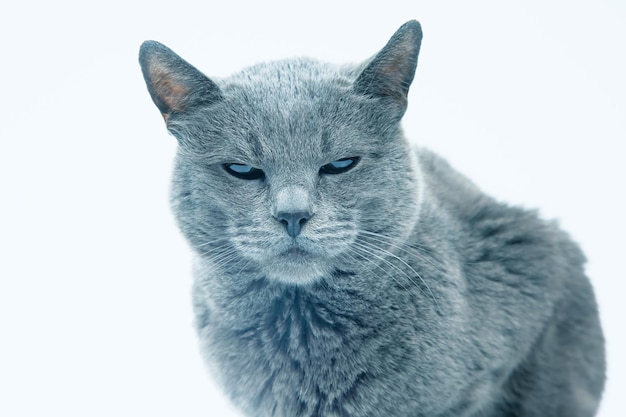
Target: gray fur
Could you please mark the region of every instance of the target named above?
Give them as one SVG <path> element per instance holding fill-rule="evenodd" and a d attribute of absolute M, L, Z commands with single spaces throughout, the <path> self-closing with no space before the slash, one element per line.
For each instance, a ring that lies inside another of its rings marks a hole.
<path fill-rule="evenodd" d="M 172 190 L 172 205 L 181 229 L 196 253 L 193 302 L 202 351 L 213 373 L 235 404 L 249 416 L 262 417 L 467 417 L 490 416 L 587 417 L 596 413 L 604 382 L 604 344 L 592 288 L 583 271 L 584 256 L 567 235 L 532 212 L 496 202 L 433 153 L 411 149 L 399 128 L 422 37 L 418 22 L 406 23 L 375 58 L 360 66 L 335 66 L 308 59 L 294 59 L 253 66 L 227 79 L 211 81 L 164 46 L 152 41 L 143 44 L 140 59 L 149 90 L 179 145 Z M 280 211 L 313 213 L 294 238 L 275 216 Z M 264 170 L 263 179 L 245 180 L 229 175 L 222 166 L 228 163 L 246 164 Z M 361 157 L 355 168 L 337 175 L 320 175 L 320 167 L 340 158 Z"/>

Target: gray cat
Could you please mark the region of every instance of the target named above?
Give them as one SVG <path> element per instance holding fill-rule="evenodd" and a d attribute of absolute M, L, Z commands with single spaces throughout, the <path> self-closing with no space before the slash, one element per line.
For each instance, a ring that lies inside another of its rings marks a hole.
<path fill-rule="evenodd" d="M 179 145 L 173 179 L 172 204 L 181 229 L 196 253 L 194 303 L 198 334 L 207 363 L 233 402 L 251 417 L 418 417 L 451 416 L 582 417 L 595 415 L 605 380 L 604 342 L 592 289 L 583 271 L 584 257 L 578 247 L 555 224 L 540 220 L 536 213 L 496 202 L 437 156 L 425 150 L 412 150 L 399 125 L 407 105 L 407 94 L 414 75 L 422 35 L 419 22 L 411 21 L 402 26 L 376 56 L 361 66 L 335 66 L 308 59 L 292 59 L 253 66 L 225 80 L 209 79 L 162 44 L 149 40 L 141 46 L 140 62 L 150 94 Z"/>

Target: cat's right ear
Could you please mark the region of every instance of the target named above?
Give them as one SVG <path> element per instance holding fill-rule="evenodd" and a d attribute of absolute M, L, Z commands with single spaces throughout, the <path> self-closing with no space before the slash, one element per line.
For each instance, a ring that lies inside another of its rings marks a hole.
<path fill-rule="evenodd" d="M 153 101 L 162 114 L 166 122 L 172 114 L 183 113 L 197 106 L 211 104 L 221 99 L 222 94 L 218 86 L 211 80 L 164 45 L 155 41 L 146 41 L 140 46 L 139 61 L 147 87 Z"/>

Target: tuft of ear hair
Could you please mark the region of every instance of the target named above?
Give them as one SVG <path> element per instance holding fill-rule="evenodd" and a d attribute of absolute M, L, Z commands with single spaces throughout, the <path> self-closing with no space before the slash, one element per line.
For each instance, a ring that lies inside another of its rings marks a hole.
<path fill-rule="evenodd" d="M 214 103 L 222 98 L 222 94 L 219 88 L 215 83 L 194 67 L 164 45 L 155 41 L 146 41 L 140 46 L 139 61 L 147 87 L 153 101 L 162 114 L 166 122 L 172 114 L 185 112 L 196 106 Z"/>
<path fill-rule="evenodd" d="M 402 114 L 406 110 L 408 90 L 414 78 L 422 37 L 421 24 L 415 20 L 411 20 L 400 27 L 384 47 L 369 63 L 359 76 L 354 85 L 354 92 L 371 97 L 390 99 L 398 106 Z"/>

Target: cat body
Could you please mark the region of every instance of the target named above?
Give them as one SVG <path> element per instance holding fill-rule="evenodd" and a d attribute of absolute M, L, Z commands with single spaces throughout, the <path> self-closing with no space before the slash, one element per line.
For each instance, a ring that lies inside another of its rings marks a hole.
<path fill-rule="evenodd" d="M 143 44 L 140 59 L 149 91 L 179 145 L 173 179 L 172 205 L 181 229 L 195 251 L 193 302 L 197 327 L 205 360 L 234 403 L 252 417 L 363 417 L 594 416 L 604 384 L 604 346 L 593 291 L 583 271 L 584 255 L 555 224 L 543 221 L 533 212 L 505 205 L 490 198 L 435 154 L 423 149 L 413 149 L 404 138 L 400 126 L 419 51 L 422 30 L 416 21 L 406 23 L 375 58 L 360 66 L 334 66 L 307 59 L 295 59 L 253 66 L 225 80 L 210 80 L 164 46 L 152 41 Z"/>

